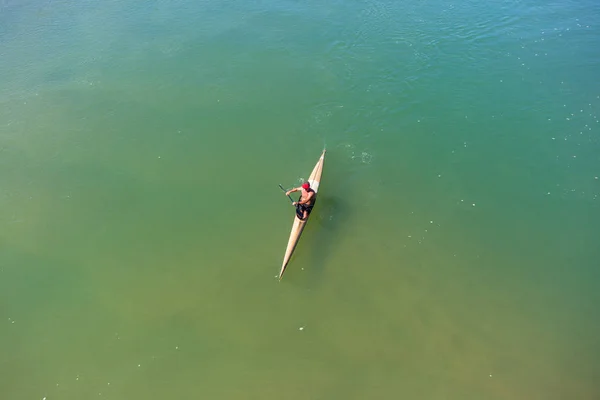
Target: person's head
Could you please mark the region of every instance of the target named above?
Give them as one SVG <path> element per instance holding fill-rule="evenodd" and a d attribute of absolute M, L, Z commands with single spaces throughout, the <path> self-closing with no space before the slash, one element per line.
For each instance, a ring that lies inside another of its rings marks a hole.
<path fill-rule="evenodd" d="M 302 188 L 306 190 L 308 190 L 310 188 L 310 184 L 307 182 L 306 182 L 302 184 Z"/>

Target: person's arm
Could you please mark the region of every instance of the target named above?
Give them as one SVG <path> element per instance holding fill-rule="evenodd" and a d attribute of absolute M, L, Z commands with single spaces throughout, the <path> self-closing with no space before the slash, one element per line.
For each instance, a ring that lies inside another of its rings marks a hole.
<path fill-rule="evenodd" d="M 286 192 L 286 196 L 288 196 L 292 193 L 300 190 L 300 188 L 293 188 Z"/>

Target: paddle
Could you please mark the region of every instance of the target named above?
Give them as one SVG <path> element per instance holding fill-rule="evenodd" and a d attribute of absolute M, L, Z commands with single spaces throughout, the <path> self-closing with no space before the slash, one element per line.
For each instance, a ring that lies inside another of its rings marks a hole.
<path fill-rule="evenodd" d="M 279 184 L 279 186 L 285 194 L 286 193 L 288 192 L 283 188 L 281 184 Z M 292 196 L 288 195 L 287 196 L 290 200 L 292 203 L 293 205 L 294 201 L 291 197 Z"/>
<path fill-rule="evenodd" d="M 299 205 L 297 204 L 294 206 L 296 210 L 296 215 L 300 218 L 302 217 L 302 213 Z M 294 202 L 290 195 L 287 195 L 288 199 L 289 198 L 293 205 Z M 281 184 L 279 184 L 279 187 L 286 193 L 288 192 L 283 188 Z"/>

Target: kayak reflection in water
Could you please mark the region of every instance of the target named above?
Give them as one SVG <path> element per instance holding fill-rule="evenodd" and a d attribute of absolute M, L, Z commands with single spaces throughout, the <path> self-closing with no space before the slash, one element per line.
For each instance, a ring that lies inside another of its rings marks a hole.
<path fill-rule="evenodd" d="M 302 216 L 301 220 L 306 220 L 314 205 L 315 199 L 315 191 L 311 188 L 309 182 L 304 182 L 301 187 L 294 188 L 286 192 L 286 195 L 289 196 L 289 194 L 297 191 L 301 191 L 301 196 L 299 202 L 293 202 L 293 206 L 297 206 L 298 210 L 302 212 Z"/>

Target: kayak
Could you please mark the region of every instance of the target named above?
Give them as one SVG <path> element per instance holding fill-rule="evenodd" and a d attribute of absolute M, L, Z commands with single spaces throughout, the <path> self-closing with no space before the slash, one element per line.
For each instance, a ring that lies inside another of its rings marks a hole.
<path fill-rule="evenodd" d="M 279 277 L 280 281 L 286 269 L 288 263 L 297 245 L 303 230 L 312 212 L 310 212 L 305 220 L 301 220 L 298 215 L 299 211 L 296 211 L 290 235 L 284 257 Z M 315 205 L 318 197 L 316 196 L 319 188 L 322 173 L 325 154 L 326 150 L 323 151 L 318 161 L 312 171 L 309 177 L 308 182 L 310 186 L 315 192 Z"/>

